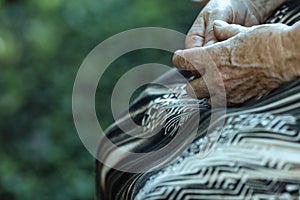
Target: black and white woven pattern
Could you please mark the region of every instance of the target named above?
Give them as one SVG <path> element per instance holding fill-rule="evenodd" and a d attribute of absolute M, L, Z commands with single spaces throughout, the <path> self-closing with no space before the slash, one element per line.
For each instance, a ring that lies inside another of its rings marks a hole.
<path fill-rule="evenodd" d="M 138 124 L 144 127 L 142 132 L 133 129 L 128 133 L 124 133 L 116 124 L 112 124 L 106 131 L 106 136 L 118 146 L 133 152 L 149 152 L 157 150 L 168 144 L 177 133 L 178 129 L 189 121 L 192 113 L 200 110 L 201 115 L 196 137 L 190 145 L 182 151 L 180 155 L 175 154 L 165 155 L 158 159 L 157 163 L 168 163 L 165 167 L 157 171 L 146 173 L 126 173 L 107 167 L 96 161 L 96 183 L 97 199 L 106 200 L 127 200 L 134 199 L 139 200 L 178 199 L 228 199 L 232 200 L 253 199 L 300 199 L 300 78 L 284 85 L 252 104 L 239 108 L 231 108 L 227 110 L 224 126 L 213 151 L 206 158 L 201 157 L 201 153 L 205 148 L 210 138 L 206 135 L 211 113 L 218 110 L 211 111 L 207 105 L 205 99 L 199 100 L 193 100 L 186 94 L 184 83 L 173 80 L 167 80 L 169 88 L 163 88 L 156 85 L 150 85 L 130 107 L 131 116 L 124 116 L 119 119 L 124 124 L 131 118 Z M 292 24 L 300 19 L 300 1 L 293 1 L 283 6 L 270 17 L 267 22 L 272 23 L 278 22 Z M 99 154 L 104 155 L 106 159 L 117 159 L 116 163 L 121 163 L 124 158 L 114 158 L 113 149 L 100 142 Z M 158 125 L 165 127 L 148 139 L 139 139 L 132 136 L 141 136 L 150 135 Z M 146 163 L 145 169 L 150 170 L 155 167 L 155 163 Z M 125 165 L 129 167 L 137 165 L 139 161 L 134 161 Z M 181 72 L 188 78 L 188 74 Z"/>

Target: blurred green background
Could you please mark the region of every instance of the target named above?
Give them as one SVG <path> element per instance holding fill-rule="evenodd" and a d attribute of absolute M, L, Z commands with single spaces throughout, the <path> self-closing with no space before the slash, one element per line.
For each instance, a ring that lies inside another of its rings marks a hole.
<path fill-rule="evenodd" d="M 0 0 L 0 118 L 0 200 L 27 200 L 38 199 L 42 200 L 93 199 L 95 195 L 94 178 L 94 158 L 86 151 L 79 138 L 75 129 L 72 116 L 71 105 L 72 87 L 78 69 L 82 61 L 93 48 L 103 40 L 120 32 L 133 28 L 151 26 L 169 28 L 186 33 L 199 11 L 199 6 L 187 0 L 52 0 Z M 114 84 L 122 74 L 136 65 L 151 62 L 156 62 L 171 65 L 171 54 L 154 50 L 144 50 L 130 53 L 123 56 L 116 60 L 105 73 L 105 78 L 101 80 L 101 87 L 97 92 L 97 115 L 102 126 L 107 127 L 112 121 L 111 112 L 109 108 L 110 96 Z"/>

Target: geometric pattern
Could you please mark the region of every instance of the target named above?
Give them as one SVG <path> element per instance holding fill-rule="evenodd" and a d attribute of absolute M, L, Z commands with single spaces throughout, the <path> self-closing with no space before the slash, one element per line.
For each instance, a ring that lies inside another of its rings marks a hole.
<path fill-rule="evenodd" d="M 212 111 L 208 106 L 205 99 L 195 100 L 188 97 L 184 87 L 185 83 L 176 83 L 176 81 L 169 81 L 168 88 L 160 88 L 156 85 L 150 85 L 131 106 L 129 110 L 130 116 L 124 116 L 119 119 L 122 123 L 132 119 L 145 128 L 137 135 L 148 135 L 155 131 L 155 126 L 165 126 L 162 131 L 147 139 L 137 139 L 131 134 L 125 134 L 115 122 L 107 129 L 105 134 L 115 145 L 137 152 L 144 152 L 153 151 L 164 147 L 176 134 L 176 130 L 190 120 L 190 116 L 195 110 L 202 111 L 196 137 L 190 145 L 179 155 L 174 157 L 175 153 L 162 158 L 156 162 L 169 162 L 166 166 L 160 170 L 147 173 L 128 173 L 109 168 L 96 160 L 96 183 L 97 199 L 110 200 L 127 200 L 131 199 L 142 200 L 149 200 L 168 199 L 172 200 L 193 199 L 210 199 L 214 200 L 221 199 L 239 200 L 246 199 L 300 199 L 300 78 L 280 87 L 269 94 L 250 104 L 239 108 L 227 108 L 224 127 L 219 127 L 219 133 L 216 142 L 209 153 L 204 158 L 203 154 L 213 135 L 207 135 L 207 127 Z M 266 23 L 274 23 L 279 22 L 291 25 L 300 19 L 300 1 L 290 1 L 279 9 L 268 19 Z M 117 159 L 113 156 L 114 149 L 108 149 L 100 142 L 98 153 L 109 159 Z M 138 161 L 133 163 L 126 163 L 129 167 L 137 165 Z M 188 79 L 192 76 L 188 73 L 181 72 Z M 119 158 L 115 161 L 120 161 L 124 158 Z M 164 113 L 160 112 L 164 107 Z"/>

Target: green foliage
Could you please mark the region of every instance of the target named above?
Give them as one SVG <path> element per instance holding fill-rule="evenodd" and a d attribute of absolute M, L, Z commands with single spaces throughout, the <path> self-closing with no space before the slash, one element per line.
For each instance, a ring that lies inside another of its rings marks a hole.
<path fill-rule="evenodd" d="M 86 151 L 79 138 L 74 126 L 71 109 L 71 100 L 73 84 L 78 68 L 85 57 L 98 43 L 119 32 L 138 27 L 155 26 L 174 29 L 186 33 L 197 13 L 199 8 L 188 1 L 175 0 L 171 1 L 147 0 L 30 0 L 26 1 L 16 0 L 0 0 L 0 111 L 0 200 L 27 200 L 38 199 L 42 200 L 93 199 L 95 194 L 94 183 L 94 158 Z M 122 74 L 136 65 L 151 62 L 161 63 L 170 65 L 171 55 L 152 50 L 134 52 L 122 57 L 112 64 L 105 74 L 97 93 L 97 113 L 103 126 L 107 127 L 112 121 L 111 113 L 109 106 L 110 95 L 114 84 Z"/>

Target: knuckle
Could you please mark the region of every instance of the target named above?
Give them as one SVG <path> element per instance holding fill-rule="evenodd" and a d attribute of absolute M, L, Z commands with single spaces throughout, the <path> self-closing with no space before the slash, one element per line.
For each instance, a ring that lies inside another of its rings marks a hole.
<path fill-rule="evenodd" d="M 185 67 L 186 59 L 185 59 L 182 51 L 180 50 L 178 51 L 176 51 L 173 56 L 172 60 L 174 65 L 178 67 Z"/>

